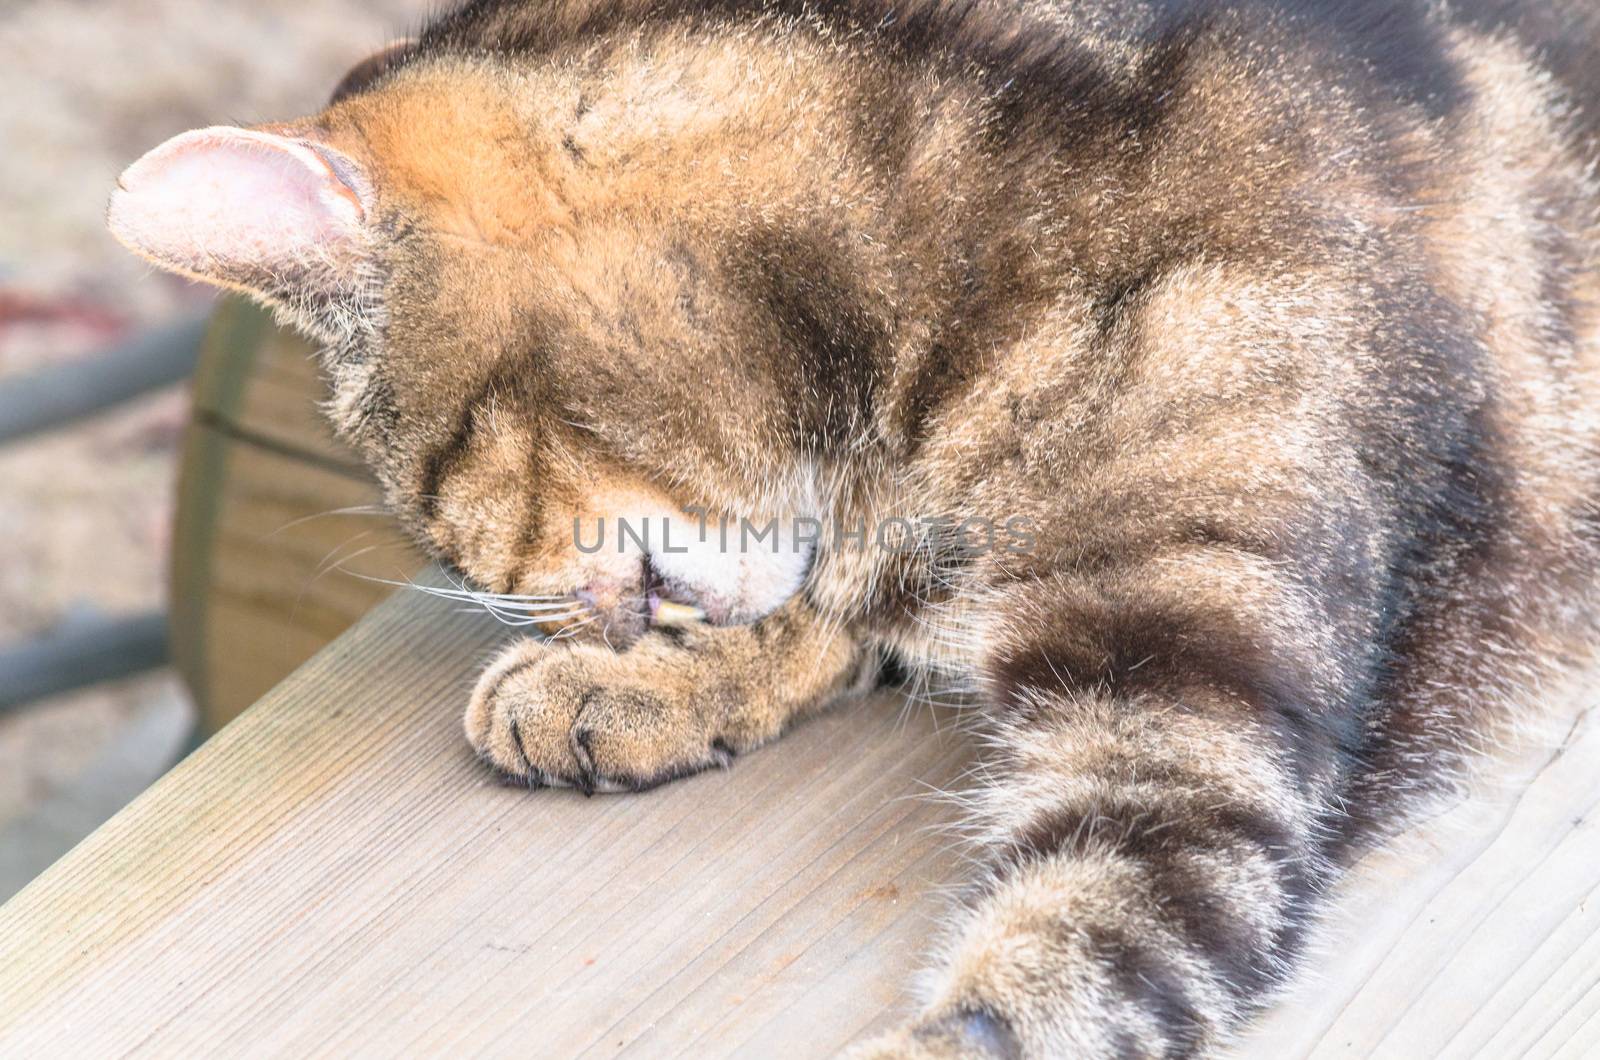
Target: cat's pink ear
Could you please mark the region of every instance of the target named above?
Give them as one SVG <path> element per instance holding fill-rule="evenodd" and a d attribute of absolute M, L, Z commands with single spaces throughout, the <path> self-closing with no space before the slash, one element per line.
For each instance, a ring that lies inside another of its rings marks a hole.
<path fill-rule="evenodd" d="M 360 169 L 352 160 L 321 145 L 274 133 L 230 127 L 215 127 L 183 133 L 147 153 L 122 173 L 109 205 L 108 224 L 113 234 L 126 246 L 161 266 L 209 282 L 246 288 L 270 295 L 306 285 L 337 286 L 353 274 L 367 248 L 368 195 Z"/>

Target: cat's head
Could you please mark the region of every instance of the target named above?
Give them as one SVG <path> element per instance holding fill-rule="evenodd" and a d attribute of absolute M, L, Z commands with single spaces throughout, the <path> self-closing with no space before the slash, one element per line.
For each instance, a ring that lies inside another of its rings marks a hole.
<path fill-rule="evenodd" d="M 605 615 L 614 638 L 647 625 L 651 596 L 701 608 L 713 622 L 746 623 L 771 611 L 802 587 L 812 550 L 792 539 L 795 516 L 816 516 L 813 478 L 818 440 L 860 427 L 852 380 L 829 377 L 850 369 L 817 362 L 816 334 L 849 322 L 795 317 L 791 285 L 818 291 L 840 283 L 838 263 L 811 253 L 802 277 L 772 266 L 804 241 L 784 219 L 784 191 L 807 175 L 779 146 L 708 123 L 740 87 L 697 80 L 692 58 L 669 97 L 586 99 L 583 78 L 518 69 L 481 57 L 428 55 L 402 45 L 354 72 L 326 110 L 308 119 L 248 128 L 216 127 L 180 134 L 129 166 L 112 196 L 108 223 L 120 241 L 163 268 L 259 297 L 326 345 L 332 422 L 371 462 L 397 515 L 442 558 L 488 591 L 533 596 L 577 594 Z M 737 533 L 742 519 L 759 529 L 778 520 L 779 544 Z M 592 63 L 662 62 L 619 54 Z M 736 531 L 725 542 L 717 527 L 724 517 Z"/>

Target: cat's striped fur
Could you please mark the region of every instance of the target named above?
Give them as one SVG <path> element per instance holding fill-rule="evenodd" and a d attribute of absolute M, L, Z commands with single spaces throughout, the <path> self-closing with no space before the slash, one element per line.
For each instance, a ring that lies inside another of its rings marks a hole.
<path fill-rule="evenodd" d="M 476 0 L 350 78 L 325 114 L 266 130 L 325 149 L 367 213 L 352 279 L 307 281 L 303 272 L 232 273 L 226 267 L 177 263 L 287 305 L 330 344 L 339 428 L 365 449 L 394 506 L 445 559 L 491 590 L 529 594 L 590 592 L 612 642 L 522 645 L 480 684 L 467 724 L 473 744 L 500 769 L 546 783 L 637 788 L 729 759 L 856 685 L 882 652 L 970 690 L 985 748 L 973 824 L 987 866 L 958 912 L 927 980 L 926 1008 L 863 1056 L 1177 1056 L 1213 1049 L 1287 980 L 1320 897 L 1350 854 L 1460 772 L 1468 750 L 1492 742 L 1512 703 L 1590 648 L 1595 610 L 1600 338 L 1596 326 L 1594 135 L 1600 130 L 1600 17 L 1582 0 Z M 816 552 L 801 587 L 775 611 L 736 595 L 724 625 L 662 630 L 635 620 L 650 572 L 586 566 L 572 548 L 572 519 L 694 507 L 873 524 L 885 515 L 1027 518 L 1033 547 L 972 555 L 937 534 L 904 555 L 876 549 Z"/>

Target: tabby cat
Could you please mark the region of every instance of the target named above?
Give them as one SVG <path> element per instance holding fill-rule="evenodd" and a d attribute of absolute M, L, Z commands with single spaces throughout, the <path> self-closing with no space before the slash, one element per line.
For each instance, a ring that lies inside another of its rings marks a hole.
<path fill-rule="evenodd" d="M 1453 779 L 1535 685 L 1590 652 L 1600 529 L 1600 275 L 1595 262 L 1600 15 L 1584 0 L 474 0 L 351 71 L 325 111 L 303 120 L 178 135 L 128 168 L 110 202 L 111 230 L 158 266 L 255 295 L 324 343 L 332 422 L 371 461 L 394 511 L 481 602 L 560 635 L 516 644 L 484 673 L 466 712 L 466 738 L 490 766 L 534 785 L 636 791 L 729 761 L 890 670 L 968 694 L 984 764 L 971 809 L 987 867 L 953 916 L 915 1018 L 860 1056 L 1182 1056 L 1214 1052 L 1287 981 L 1338 869 Z"/>

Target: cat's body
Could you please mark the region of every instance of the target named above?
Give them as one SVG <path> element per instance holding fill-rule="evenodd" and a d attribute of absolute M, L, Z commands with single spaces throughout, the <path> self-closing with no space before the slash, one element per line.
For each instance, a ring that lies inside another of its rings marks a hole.
<path fill-rule="evenodd" d="M 629 789 L 723 762 L 870 678 L 883 649 L 923 676 L 970 690 L 987 752 L 972 806 L 985 864 L 928 979 L 927 1006 L 884 1055 L 1180 1055 L 1215 1047 L 1289 976 L 1323 891 L 1350 850 L 1400 823 L 1404 802 L 1441 787 L 1545 676 L 1591 650 L 1600 521 L 1600 348 L 1593 139 L 1600 122 L 1600 18 L 1578 3 L 1150 2 L 805 5 L 796 0 L 494 0 L 470 4 L 359 73 L 321 117 L 253 133 L 213 129 L 168 143 L 129 170 L 111 214 L 118 235 L 165 265 L 267 296 L 329 342 L 335 423 L 372 458 L 394 507 L 445 560 L 553 629 L 578 620 L 572 644 L 517 646 L 485 674 L 468 715 L 469 738 L 501 770 L 539 782 Z M 698 507 L 736 519 L 816 519 L 831 529 L 814 548 L 722 550 L 715 530 L 684 553 L 577 549 L 574 521 L 646 516 L 692 529 Z M 924 532 L 909 552 L 878 546 L 888 517 L 1026 525 L 1029 539 L 974 551 L 947 531 Z M 651 623 L 662 596 L 702 609 L 712 623 L 673 630 Z"/>

